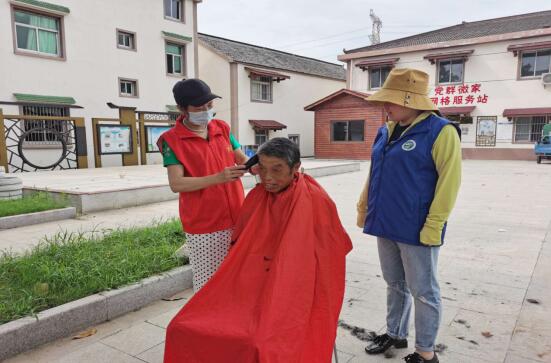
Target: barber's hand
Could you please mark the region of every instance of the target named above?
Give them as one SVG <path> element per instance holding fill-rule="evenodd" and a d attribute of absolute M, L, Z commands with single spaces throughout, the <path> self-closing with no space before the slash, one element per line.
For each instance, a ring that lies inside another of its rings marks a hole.
<path fill-rule="evenodd" d="M 227 167 L 217 175 L 218 179 L 221 183 L 225 183 L 234 181 L 239 179 L 240 178 L 244 175 L 246 171 L 244 166 L 243 165 L 239 165 L 237 166 Z"/>

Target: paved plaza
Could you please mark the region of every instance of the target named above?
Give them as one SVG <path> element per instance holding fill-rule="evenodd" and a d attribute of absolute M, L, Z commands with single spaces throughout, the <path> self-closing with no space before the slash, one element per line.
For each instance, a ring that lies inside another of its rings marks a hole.
<path fill-rule="evenodd" d="M 449 222 L 446 244 L 441 250 L 439 266 L 444 312 L 438 339 L 441 362 L 465 363 L 488 362 L 524 363 L 551 362 L 551 164 L 538 165 L 534 162 L 492 161 L 465 161 L 462 187 L 456 208 Z M 361 337 L 362 329 L 367 333 L 385 331 L 386 289 L 380 270 L 375 238 L 365 235 L 355 226 L 357 198 L 367 175 L 367 163 L 362 171 L 326 177 L 318 179 L 335 201 L 342 220 L 354 243 L 354 249 L 347 258 L 346 294 L 341 316 L 344 328 L 339 328 L 336 345 L 339 353 L 339 363 L 402 362 L 402 357 L 411 352 L 414 345 L 413 319 L 408 349 L 390 353 L 395 357 L 367 356 L 364 352 L 365 343 L 352 334 L 351 327 Z M 70 337 L 56 341 L 10 359 L 6 363 L 41 362 L 86 362 L 162 363 L 165 329 L 170 320 L 193 294 L 187 289 L 169 301 L 160 301 L 109 322 L 96 326 L 97 334 L 84 339 L 74 340 Z M 177 216 L 177 200 L 143 206 L 86 215 L 78 219 L 0 231 L 0 249 L 9 248 L 20 252 L 37 243 L 43 234 L 52 234 L 61 229 L 85 231 L 151 223 L 155 219 Z"/>

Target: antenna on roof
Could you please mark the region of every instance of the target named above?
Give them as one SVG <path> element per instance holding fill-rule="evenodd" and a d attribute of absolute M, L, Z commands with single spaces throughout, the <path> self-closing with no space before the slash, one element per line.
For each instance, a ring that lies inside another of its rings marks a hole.
<path fill-rule="evenodd" d="M 372 23 L 372 33 L 369 37 L 370 40 L 372 45 L 379 44 L 380 42 L 380 31 L 382 27 L 382 22 L 380 18 L 374 13 L 373 9 L 370 9 L 370 16 Z"/>

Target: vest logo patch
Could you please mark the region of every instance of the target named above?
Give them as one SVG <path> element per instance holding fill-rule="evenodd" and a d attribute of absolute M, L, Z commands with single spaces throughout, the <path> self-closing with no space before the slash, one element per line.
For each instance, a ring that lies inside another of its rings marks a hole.
<path fill-rule="evenodd" d="M 416 142 L 413 140 L 408 140 L 402 145 L 402 149 L 405 151 L 411 151 L 415 149 L 416 147 Z"/>

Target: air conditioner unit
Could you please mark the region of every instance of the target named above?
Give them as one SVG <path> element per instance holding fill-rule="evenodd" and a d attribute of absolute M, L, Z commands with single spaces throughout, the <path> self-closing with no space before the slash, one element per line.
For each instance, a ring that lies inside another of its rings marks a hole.
<path fill-rule="evenodd" d="M 551 73 L 547 73 L 542 75 L 542 82 L 544 86 L 544 87 L 550 85 L 551 85 Z"/>

